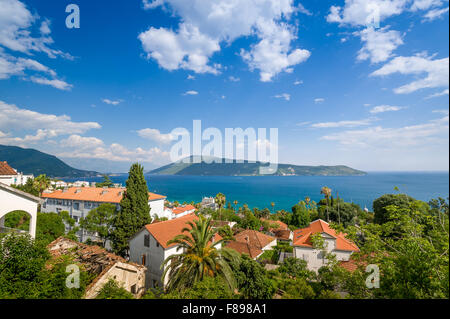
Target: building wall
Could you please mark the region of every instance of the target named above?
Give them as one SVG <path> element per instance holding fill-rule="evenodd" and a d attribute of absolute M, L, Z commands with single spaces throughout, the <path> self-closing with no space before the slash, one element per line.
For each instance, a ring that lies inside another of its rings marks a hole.
<path fill-rule="evenodd" d="M 319 250 L 307 247 L 298 246 L 294 246 L 294 257 L 307 261 L 308 269 L 312 270 L 317 272 L 319 268 L 326 265 L 327 261 L 322 254 L 323 253 Z M 329 238 L 327 235 L 324 239 L 326 244 L 326 249 L 328 253 L 333 253 L 338 261 L 348 261 L 352 253 L 351 251 L 346 251 L 336 250 L 336 240 Z"/>
<path fill-rule="evenodd" d="M 104 274 L 99 278 L 97 280 L 93 286 L 89 287 L 85 294 L 85 299 L 92 299 L 96 297 L 100 291 L 103 286 L 111 279 L 113 279 L 121 285 L 125 289 L 131 293 L 137 298 L 143 295 L 145 291 L 145 268 L 137 267 L 137 266 L 120 262 L 117 262 Z"/>
<path fill-rule="evenodd" d="M 150 211 L 150 215 L 152 216 L 155 214 L 159 216 L 159 217 L 163 217 L 164 207 L 164 199 L 159 199 L 157 200 L 149 201 Z"/>

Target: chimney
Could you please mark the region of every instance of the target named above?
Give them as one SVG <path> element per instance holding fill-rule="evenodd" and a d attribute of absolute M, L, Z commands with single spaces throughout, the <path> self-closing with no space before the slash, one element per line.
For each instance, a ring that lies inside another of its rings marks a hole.
<path fill-rule="evenodd" d="M 81 192 L 83 190 L 79 189 L 76 189 L 75 194 L 76 192 L 76 194 Z"/>

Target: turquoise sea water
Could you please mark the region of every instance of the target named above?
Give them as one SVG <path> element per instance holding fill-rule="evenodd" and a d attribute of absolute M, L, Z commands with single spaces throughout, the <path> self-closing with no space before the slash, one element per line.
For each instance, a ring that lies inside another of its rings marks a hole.
<path fill-rule="evenodd" d="M 271 202 L 275 202 L 275 210 L 283 209 L 288 210 L 300 200 L 308 196 L 313 200 L 318 201 L 323 197 L 320 193 L 321 187 L 326 186 L 331 187 L 334 197 L 338 191 L 340 197 L 349 202 L 355 202 L 361 206 L 371 209 L 373 200 L 386 193 L 396 193 L 393 187 L 398 187 L 400 191 L 420 200 L 428 201 L 439 196 L 445 198 L 449 197 L 449 172 L 373 172 L 363 176 L 241 176 L 185 176 L 163 175 L 146 175 L 149 191 L 165 195 L 172 201 L 177 200 L 181 202 L 199 202 L 205 196 L 214 196 L 220 192 L 225 193 L 227 201 L 237 200 L 240 206 L 245 203 L 250 207 L 269 208 Z M 112 182 L 125 184 L 128 175 L 111 176 Z M 90 178 L 84 180 L 100 182 L 103 178 Z"/>

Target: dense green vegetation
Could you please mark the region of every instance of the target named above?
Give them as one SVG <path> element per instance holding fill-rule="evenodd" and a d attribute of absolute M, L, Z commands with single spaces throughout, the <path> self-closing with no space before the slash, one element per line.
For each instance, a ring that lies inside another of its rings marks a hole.
<path fill-rule="evenodd" d="M 234 176 L 239 175 L 243 176 L 248 175 L 260 175 L 259 170 L 261 166 L 267 166 L 267 164 L 259 162 L 251 163 L 245 161 L 242 163 L 233 160 L 229 163 L 222 159 L 215 159 L 214 162 L 208 163 L 203 160 L 199 163 L 194 163 L 192 156 L 188 161 L 182 160 L 159 168 L 151 171 L 147 174 L 180 175 L 194 175 L 217 176 Z M 365 175 L 365 172 L 341 165 L 339 166 L 304 166 L 285 164 L 278 164 L 277 172 L 273 175 L 286 175 L 325 176 Z"/>
<path fill-rule="evenodd" d="M 10 146 L 0 145 L 0 159 L 3 161 L 7 161 L 10 166 L 25 174 L 32 174 L 36 176 L 43 174 L 52 177 L 67 177 L 71 178 L 80 177 L 87 177 L 96 176 L 100 173 L 93 171 L 86 171 L 73 168 L 54 156 L 32 149 L 26 149 L 15 146 Z"/>

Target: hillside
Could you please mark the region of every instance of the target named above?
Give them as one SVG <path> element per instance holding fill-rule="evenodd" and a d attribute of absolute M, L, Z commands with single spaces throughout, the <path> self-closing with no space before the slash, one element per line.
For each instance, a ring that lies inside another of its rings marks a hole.
<path fill-rule="evenodd" d="M 146 174 L 171 175 L 181 175 L 220 176 L 255 176 L 259 175 L 259 167 L 267 165 L 260 162 L 252 163 L 245 161 L 242 163 L 236 163 L 236 160 L 231 163 L 225 163 L 223 158 L 220 163 L 212 163 L 208 164 L 203 161 L 200 163 L 192 163 L 192 156 L 188 164 L 181 161 L 175 162 L 151 171 Z M 279 164 L 277 172 L 274 175 L 323 176 L 336 176 L 359 175 L 364 175 L 367 173 L 343 165 L 333 166 L 305 166 L 286 164 Z"/>
<path fill-rule="evenodd" d="M 7 161 L 10 166 L 25 174 L 32 174 L 35 176 L 42 174 L 52 177 L 64 177 L 68 178 L 87 177 L 97 176 L 100 173 L 93 171 L 88 171 L 76 169 L 68 165 L 56 157 L 33 149 L 26 149 L 14 146 L 8 146 L 0 145 L 0 161 Z"/>

